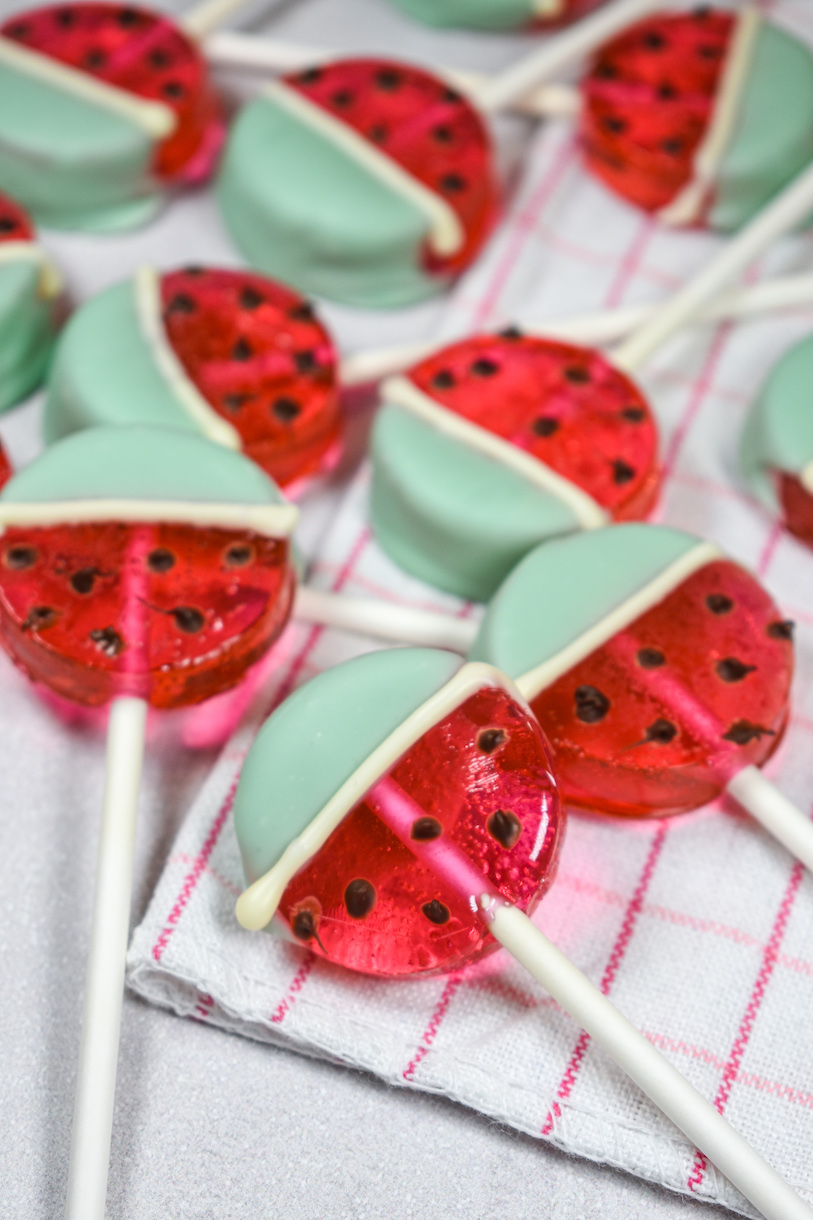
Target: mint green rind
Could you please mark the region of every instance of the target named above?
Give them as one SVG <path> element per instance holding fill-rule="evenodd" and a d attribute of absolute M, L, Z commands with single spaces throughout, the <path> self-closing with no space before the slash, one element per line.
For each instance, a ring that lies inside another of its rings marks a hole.
<path fill-rule="evenodd" d="M 717 196 L 709 212 L 708 221 L 711 227 L 723 231 L 735 231 L 750 219 L 776 194 L 813 160 L 813 55 L 802 42 L 769 22 L 763 22 L 760 28 L 735 133 L 721 165 Z"/>
<path fill-rule="evenodd" d="M 574 532 L 581 528 L 571 509 L 509 468 L 441 432 L 405 409 L 389 404 L 381 408 L 373 430 L 371 448 L 372 461 L 371 522 L 378 542 L 399 566 L 428 583 L 466 599 L 487 601 L 519 560 L 540 542 Z"/>
<path fill-rule="evenodd" d="M 768 508 L 775 512 L 779 510 L 775 482 L 775 472 L 798 476 L 813 459 L 813 335 L 795 346 L 776 364 L 751 409 L 742 436 L 739 455 L 741 469 L 750 487 Z"/>
<path fill-rule="evenodd" d="M 60 336 L 49 377 L 44 419 L 44 435 L 48 444 L 81 429 L 94 426 L 137 424 L 174 427 L 199 435 L 199 430 L 190 416 L 179 403 L 157 367 L 140 327 L 136 309 L 134 280 L 127 280 L 106 290 L 90 300 L 74 314 Z"/>
<path fill-rule="evenodd" d="M 4 411 L 15 405 L 36 389 L 44 377 L 55 340 L 54 301 L 42 296 L 40 289 L 41 267 L 38 262 L 22 259 L 11 263 L 0 264 L 0 411 Z"/>
<path fill-rule="evenodd" d="M 612 526 L 546 544 L 527 555 L 500 588 L 489 605 L 468 659 L 491 663 L 515 679 L 550 659 L 646 586 L 682 556 L 699 544 L 695 537 L 670 528 L 641 523 L 632 523 Z"/>
<path fill-rule="evenodd" d="M 217 191 L 225 223 L 238 248 L 253 267 L 308 294 L 315 294 L 363 308 L 389 308 L 407 305 L 434 296 L 446 287 L 448 278 L 428 275 L 420 264 L 428 226 L 425 216 L 408 201 L 395 193 L 323 136 L 302 123 L 269 98 L 259 98 L 244 108 L 232 128 L 221 169 Z"/>
<path fill-rule="evenodd" d="M 415 711 L 451 679 L 462 664 L 460 658 L 439 650 L 400 648 L 366 654 L 326 670 L 294 692 L 265 722 L 244 762 L 234 802 L 235 827 L 247 879 L 251 884 L 276 864 L 289 844 L 302 833 L 326 804 L 378 746 Z"/>
<path fill-rule="evenodd" d="M 426 24 L 439 27 L 499 30 L 517 28 L 529 23 L 533 17 L 533 9 L 529 0 L 395 0 L 396 5 L 411 16 Z"/>
<path fill-rule="evenodd" d="M 242 455 L 200 437 L 169 428 L 133 426 L 89 428 L 58 442 L 13 476 L 0 493 L 0 500 L 13 503 L 41 503 L 96 499 L 107 499 L 251 505 L 285 504 L 284 498 L 274 482 L 256 465 Z"/>
<path fill-rule="evenodd" d="M 110 231 L 145 223 L 162 203 L 149 173 L 154 147 L 148 134 L 124 117 L 0 63 L 0 189 L 18 200 L 39 224 L 60 229 Z"/>

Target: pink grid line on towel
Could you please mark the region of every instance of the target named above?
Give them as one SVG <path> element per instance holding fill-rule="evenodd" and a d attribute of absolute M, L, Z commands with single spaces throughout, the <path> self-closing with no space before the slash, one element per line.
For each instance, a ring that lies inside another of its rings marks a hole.
<path fill-rule="evenodd" d="M 243 880 L 228 809 L 238 767 L 263 713 L 314 672 L 373 646 L 372 641 L 295 625 L 287 661 L 255 711 L 223 754 L 181 831 L 130 954 L 130 985 L 157 1003 L 242 1034 L 369 1070 L 391 1083 L 441 1093 L 577 1154 L 610 1163 L 689 1195 L 754 1214 L 534 983 L 502 953 L 450 977 L 385 983 L 350 975 L 288 944 L 240 930 L 233 916 L 234 893 Z M 629 823 L 580 815 L 571 819 L 558 882 L 537 913 L 540 924 L 809 1200 L 813 1201 L 813 970 L 813 884 L 777 845 L 726 802 L 669 822 Z M 675 342 L 643 377 L 663 425 L 667 478 L 658 518 L 712 538 L 761 574 L 785 610 L 799 607 L 797 704 L 785 742 L 768 769 L 787 793 L 808 808 L 813 800 L 813 613 L 813 555 L 779 532 L 735 481 L 735 447 L 747 404 L 774 360 L 813 325 L 813 311 L 691 334 Z M 718 239 L 705 234 L 667 234 L 585 177 L 566 126 L 553 125 L 537 139 L 515 204 L 484 258 L 448 303 L 444 331 L 450 336 L 513 318 L 529 326 L 554 315 L 647 298 L 701 263 Z M 313 568 L 317 583 L 362 594 L 376 589 L 392 599 L 467 613 L 467 608 L 401 573 L 377 548 L 366 526 L 367 471 L 359 472 Z M 802 265 L 811 240 L 803 236 L 762 262 L 763 273 Z M 790 0 L 776 9 L 813 40 L 813 16 Z"/>

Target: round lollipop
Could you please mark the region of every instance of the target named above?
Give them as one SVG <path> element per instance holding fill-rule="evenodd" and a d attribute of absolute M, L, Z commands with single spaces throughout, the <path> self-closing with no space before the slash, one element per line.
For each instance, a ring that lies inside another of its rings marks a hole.
<path fill-rule="evenodd" d="M 813 546 L 813 420 L 810 409 L 809 387 L 813 371 L 813 338 L 807 338 L 792 348 L 774 368 L 751 410 L 742 438 L 740 457 L 741 468 L 751 488 L 772 513 L 779 516 L 786 528 L 808 545 Z"/>
<path fill-rule="evenodd" d="M 414 18 L 434 26 L 481 29 L 510 29 L 520 27 L 543 28 L 563 22 L 578 19 L 603 0 L 511 0 L 507 3 L 503 0 L 436 0 L 394 0 L 397 6 Z"/>
<path fill-rule="evenodd" d="M 27 396 L 41 382 L 50 354 L 56 329 L 56 305 L 62 291 L 62 282 L 58 271 L 36 239 L 34 227 L 23 209 L 9 197 L 0 194 L 0 411 L 8 409 Z"/>
<path fill-rule="evenodd" d="M 108 764 L 76 1100 L 67 1211 L 68 1220 L 103 1220 L 125 955 L 128 930 L 135 821 L 147 706 L 171 708 L 199 702 L 235 685 L 276 639 L 290 613 L 295 578 L 288 541 L 298 513 L 260 470 L 240 455 L 172 428 L 91 428 L 57 444 L 12 477 L 0 493 L 0 640 L 14 661 L 34 680 L 63 697 L 88 705 L 110 704 Z"/>
<path fill-rule="evenodd" d="M 91 1 L 46 6 L 14 15 L 0 24 L 0 184 L 22 202 L 41 223 L 57 228 L 102 230 L 119 229 L 144 222 L 156 211 L 167 188 L 204 180 L 212 170 L 224 134 L 220 104 L 209 82 L 207 68 L 196 41 L 244 0 L 209 0 L 187 15 L 181 26 L 150 9 Z"/>
<path fill-rule="evenodd" d="M 234 804 L 236 828 L 250 886 L 237 903 L 239 922 L 253 930 L 268 926 L 331 961 L 364 973 L 391 977 L 456 969 L 502 944 L 593 1037 L 770 1220 L 809 1220 L 813 1213 L 680 1074 L 549 941 L 527 916 L 552 880 L 561 833 L 558 799 L 545 740 L 517 689 L 501 672 L 485 664 L 460 665 L 450 654 L 410 649 L 369 654 L 322 674 L 296 692 L 266 721 L 245 761 Z"/>
<path fill-rule="evenodd" d="M 96 296 L 74 314 L 60 339 L 49 379 L 44 426 L 48 443 L 83 427 L 114 424 L 158 424 L 184 429 L 243 452 L 290 492 L 337 459 L 340 447 L 340 422 L 335 354 L 331 340 L 307 301 L 289 289 L 250 272 L 192 267 L 159 275 L 147 267 Z"/>
<path fill-rule="evenodd" d="M 478 95 L 479 109 L 441 79 L 421 69 L 389 60 L 347 59 L 297 72 L 272 83 L 241 112 L 230 134 L 219 181 L 219 197 L 227 227 L 243 254 L 254 266 L 301 289 L 364 307 L 393 307 L 420 300 L 441 290 L 476 257 L 494 222 L 498 202 L 490 138 L 483 114 L 503 106 L 653 5 L 653 0 L 619 0 L 491 81 Z"/>

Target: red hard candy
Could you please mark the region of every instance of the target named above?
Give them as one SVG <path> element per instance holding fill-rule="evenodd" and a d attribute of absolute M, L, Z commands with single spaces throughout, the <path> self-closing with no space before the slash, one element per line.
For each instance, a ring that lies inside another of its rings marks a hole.
<path fill-rule="evenodd" d="M 180 178 L 191 161 L 205 149 L 211 157 L 212 145 L 223 136 L 220 102 L 209 84 L 207 66 L 195 42 L 168 18 L 145 9 L 112 4 L 82 3 L 47 6 L 14 16 L 0 25 L 1 35 L 128 92 L 169 106 L 177 116 L 176 130 L 157 148 L 153 170 L 162 179 Z"/>
<path fill-rule="evenodd" d="M 284 487 L 316 473 L 339 444 L 341 430 L 335 352 L 329 335 L 314 314 L 308 302 L 292 290 L 256 274 L 241 271 L 190 268 L 164 275 L 160 281 L 164 326 L 169 341 L 188 374 L 208 403 L 237 429 L 243 441 L 243 451 Z"/>
<path fill-rule="evenodd" d="M 409 377 L 425 393 L 450 410 L 528 452 L 591 495 L 616 520 L 641 519 L 651 510 L 657 497 L 659 483 L 657 427 L 647 402 L 635 384 L 594 350 L 509 332 L 504 335 L 480 336 L 454 344 L 410 370 Z"/>

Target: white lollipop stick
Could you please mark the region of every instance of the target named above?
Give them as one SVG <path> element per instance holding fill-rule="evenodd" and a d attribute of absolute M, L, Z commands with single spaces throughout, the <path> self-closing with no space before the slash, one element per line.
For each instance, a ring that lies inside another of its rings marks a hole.
<path fill-rule="evenodd" d="M 637 331 L 612 353 L 613 363 L 632 373 L 659 347 L 681 328 L 689 323 L 728 282 L 741 272 L 775 240 L 803 222 L 813 209 L 813 166 L 809 166 L 713 257 L 669 300 L 657 309 Z"/>
<path fill-rule="evenodd" d="M 684 1133 L 768 1220 L 813 1220 L 813 1211 L 730 1124 L 553 944 L 526 915 L 495 891 L 473 862 L 445 836 L 424 842 L 411 838 L 412 826 L 425 813 L 390 777 L 379 781 L 364 800 L 419 860 L 430 868 L 474 909 L 478 909 L 492 934 Z"/>
<path fill-rule="evenodd" d="M 727 791 L 778 841 L 813 873 L 813 823 L 768 780 L 756 766 L 747 766 L 727 783 Z"/>
<path fill-rule="evenodd" d="M 810 304 L 813 300 L 813 275 L 791 275 L 761 282 L 752 286 L 728 290 L 702 307 L 694 321 L 706 322 L 748 317 L 759 313 Z M 622 338 L 651 318 L 660 305 L 644 304 L 545 322 L 544 328 L 522 328 L 526 334 L 592 345 L 607 343 Z M 340 365 L 340 384 L 347 386 L 366 384 L 407 368 L 448 345 L 432 341 L 359 352 L 345 358 Z"/>
<path fill-rule="evenodd" d="M 87 975 L 65 1216 L 67 1220 L 104 1220 L 117 1066 L 120 1023 L 130 911 L 135 832 L 147 710 L 147 704 L 137 697 L 120 697 L 111 704 L 107 741 L 107 770 L 94 899 L 93 920 Z"/>

